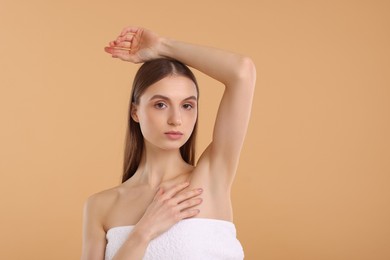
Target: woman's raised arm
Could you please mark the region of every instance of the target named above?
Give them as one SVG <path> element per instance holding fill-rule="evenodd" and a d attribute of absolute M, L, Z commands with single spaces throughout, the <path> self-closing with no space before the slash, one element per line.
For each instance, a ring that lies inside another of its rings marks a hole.
<path fill-rule="evenodd" d="M 225 90 L 219 106 L 213 133 L 212 142 L 207 149 L 201 159 L 209 162 L 210 168 L 210 172 L 217 182 L 225 181 L 225 187 L 232 184 L 238 164 L 239 157 L 249 121 L 256 78 L 256 74 L 255 67 L 251 59 L 237 54 L 208 47 L 202 47 L 195 45 L 179 42 L 165 38 L 162 42 L 161 53 L 165 56 L 176 59 L 198 70 L 219 81 L 225 85 Z"/>
<path fill-rule="evenodd" d="M 200 160 L 209 162 L 211 167 L 210 171 L 221 183 L 221 176 L 225 180 L 227 185 L 230 185 L 233 181 L 238 164 L 239 157 L 246 132 L 249 120 L 256 78 L 256 69 L 251 59 L 247 57 L 234 53 L 218 49 L 183 42 L 159 36 L 151 31 L 142 28 L 134 27 L 126 27 L 114 42 L 113 40 L 106 49 L 113 57 L 136 63 L 146 61 L 152 59 L 164 57 L 176 59 L 198 70 L 219 81 L 225 85 L 225 90 L 219 108 L 214 128 L 213 137 L 212 142 L 202 156 Z"/>

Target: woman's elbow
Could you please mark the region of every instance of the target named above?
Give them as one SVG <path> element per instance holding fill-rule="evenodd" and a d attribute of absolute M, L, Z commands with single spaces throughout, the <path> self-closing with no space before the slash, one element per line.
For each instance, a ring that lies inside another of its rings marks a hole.
<path fill-rule="evenodd" d="M 256 67 L 252 59 L 246 56 L 242 57 L 239 63 L 237 73 L 237 77 L 240 82 L 244 81 L 246 86 L 254 88 L 256 80 Z"/>

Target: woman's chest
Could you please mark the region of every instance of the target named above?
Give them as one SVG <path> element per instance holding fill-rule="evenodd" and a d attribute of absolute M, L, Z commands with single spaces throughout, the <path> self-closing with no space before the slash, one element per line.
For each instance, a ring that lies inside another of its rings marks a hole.
<path fill-rule="evenodd" d="M 229 192 L 219 192 L 209 180 L 206 176 L 193 174 L 184 179 L 190 182 L 189 186 L 174 195 L 176 197 L 193 189 L 202 188 L 203 190 L 202 194 L 196 197 L 202 198 L 202 204 L 193 207 L 200 210 L 200 213 L 194 217 L 201 218 L 206 218 L 219 219 L 228 221 L 232 221 L 232 210 Z M 121 194 L 107 213 L 104 223 L 106 230 L 112 227 L 128 225 L 135 225 L 142 217 L 155 196 L 155 192 L 147 189 L 136 188 L 127 193 Z M 161 186 L 165 192 L 171 189 L 176 185 L 184 181 L 181 179 L 180 181 L 161 184 Z"/>

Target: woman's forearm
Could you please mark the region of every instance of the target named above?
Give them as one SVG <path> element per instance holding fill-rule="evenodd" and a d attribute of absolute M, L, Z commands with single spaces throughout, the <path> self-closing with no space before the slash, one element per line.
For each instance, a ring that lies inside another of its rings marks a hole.
<path fill-rule="evenodd" d="M 118 251 L 113 259 L 114 260 L 123 260 L 127 259 L 138 260 L 142 260 L 145 254 L 145 252 L 147 248 L 150 241 L 147 236 L 145 236 L 142 232 L 135 229 L 129 235 L 129 236 L 125 242 Z"/>
<path fill-rule="evenodd" d="M 236 85 L 237 81 L 247 80 L 248 81 L 254 80 L 255 76 L 255 68 L 252 61 L 247 57 L 234 53 L 210 47 L 203 46 L 186 43 L 167 38 L 161 38 L 158 51 L 161 56 L 172 58 L 180 61 L 196 69 L 221 82 L 227 86 Z"/>

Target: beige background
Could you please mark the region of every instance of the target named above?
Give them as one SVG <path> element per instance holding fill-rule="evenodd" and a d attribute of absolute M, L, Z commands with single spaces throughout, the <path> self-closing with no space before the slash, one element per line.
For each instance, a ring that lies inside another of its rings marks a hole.
<path fill-rule="evenodd" d="M 0 259 L 78 259 L 80 255 L 82 207 L 86 198 L 91 194 L 118 184 L 121 174 L 126 117 L 131 81 L 138 66 L 112 59 L 103 52 L 103 47 L 127 25 L 140 25 L 180 40 L 219 47 L 251 56 L 257 65 L 258 78 L 252 116 L 233 192 L 234 216 L 239 238 L 243 245 L 247 259 L 355 259 L 390 259 L 390 101 L 390 30 L 389 1 L 122 1 L 22 1 L 0 0 L 0 123 L 1 216 Z M 222 88 L 217 82 L 197 73 L 201 87 L 200 133 L 199 151 L 210 141 L 212 125 Z"/>

